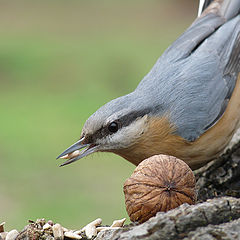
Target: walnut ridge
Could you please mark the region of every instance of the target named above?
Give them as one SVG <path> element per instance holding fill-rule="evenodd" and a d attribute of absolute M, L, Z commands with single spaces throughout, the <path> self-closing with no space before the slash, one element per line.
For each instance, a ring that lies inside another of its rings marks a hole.
<path fill-rule="evenodd" d="M 171 156 L 161 155 L 156 155 L 141 162 L 136 168 L 130 178 L 125 181 L 124 186 L 125 202 L 127 211 L 131 221 L 137 221 L 141 223 L 146 221 L 151 217 L 156 215 L 156 213 L 160 211 L 165 212 L 171 209 L 173 209 L 184 203 L 194 204 L 196 200 L 195 183 L 195 178 L 193 172 L 186 163 L 181 160 Z"/>

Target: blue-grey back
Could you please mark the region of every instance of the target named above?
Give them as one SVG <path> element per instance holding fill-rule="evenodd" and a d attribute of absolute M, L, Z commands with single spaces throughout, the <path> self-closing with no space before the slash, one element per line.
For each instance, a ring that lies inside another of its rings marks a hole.
<path fill-rule="evenodd" d="M 164 52 L 147 76 L 141 81 L 134 93 L 135 97 L 141 99 L 141 107 L 137 106 L 135 108 L 146 108 L 151 107 L 156 109 L 155 114 L 161 116 L 166 113 L 170 115 L 171 122 L 177 127 L 177 133 L 187 140 L 192 141 L 196 139 L 209 128 L 215 124 L 221 117 L 225 110 L 234 88 L 239 71 L 239 58 L 240 48 L 239 44 L 240 24 L 240 15 L 226 22 L 223 18 L 211 13 L 194 22 L 192 26 Z M 140 102 L 136 101 L 135 104 L 139 106 Z M 231 65 L 231 72 L 228 71 Z"/>
<path fill-rule="evenodd" d="M 129 94 L 115 99 L 107 103 L 95 112 L 85 123 L 84 128 L 93 133 L 99 129 L 113 121 L 125 120 L 121 123 L 123 127 L 140 117 L 146 114 L 161 117 L 165 114 L 169 114 L 171 123 L 175 125 L 177 134 L 189 141 L 193 141 L 208 129 L 212 127 L 222 116 L 226 108 L 235 86 L 238 74 L 240 70 L 240 16 L 238 15 L 240 11 L 240 0 L 225 0 L 218 5 L 219 9 L 214 9 L 215 5 L 210 5 L 203 13 L 163 54 L 157 61 L 155 65 L 139 84 L 135 91 Z"/>

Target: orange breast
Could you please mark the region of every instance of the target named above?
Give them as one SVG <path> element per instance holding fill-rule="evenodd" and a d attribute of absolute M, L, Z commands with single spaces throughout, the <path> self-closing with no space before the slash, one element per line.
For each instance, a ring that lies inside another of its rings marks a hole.
<path fill-rule="evenodd" d="M 193 169 L 197 169 L 221 154 L 231 139 L 234 133 L 239 126 L 240 118 L 240 77 L 239 77 L 233 93 L 226 110 L 221 119 L 211 128 L 202 135 L 194 142 L 189 142 L 179 136 L 174 135 L 174 126 L 171 126 L 167 117 L 161 118 L 153 118 L 149 119 L 145 132 L 142 135 L 132 146 L 126 149 L 116 150 L 115 153 L 123 157 L 134 164 L 137 165 L 143 160 L 151 156 L 159 154 L 165 154 L 174 156 L 183 160 Z"/>

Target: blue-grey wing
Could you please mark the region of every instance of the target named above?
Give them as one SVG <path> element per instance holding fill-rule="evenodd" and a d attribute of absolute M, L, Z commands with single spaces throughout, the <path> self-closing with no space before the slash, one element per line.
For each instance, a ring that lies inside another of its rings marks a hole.
<path fill-rule="evenodd" d="M 203 42 L 199 47 L 192 52 L 187 61 L 182 61 L 183 65 L 181 73 L 186 72 L 185 80 L 189 81 L 189 83 L 182 84 L 179 86 L 185 89 L 185 95 L 176 93 L 176 95 L 182 100 L 175 103 L 173 118 L 173 122 L 177 123 L 178 128 L 176 132 L 189 141 L 193 141 L 210 128 L 221 118 L 225 111 L 234 89 L 240 69 L 240 18 L 239 16 L 224 25 L 210 37 Z M 179 108 L 180 110 L 179 114 L 177 113 Z"/>
<path fill-rule="evenodd" d="M 177 133 L 188 141 L 194 141 L 202 134 L 216 123 L 224 113 L 235 86 L 238 74 L 240 70 L 239 62 L 240 50 L 240 17 L 239 15 L 228 21 L 222 17 L 215 14 L 210 13 L 196 20 L 188 30 L 169 47 L 159 59 L 151 71 L 140 83 L 136 90 L 140 95 L 144 90 L 143 96 L 154 96 L 154 98 L 149 97 L 143 100 L 146 106 L 150 106 L 158 110 L 154 113 L 161 115 L 165 113 L 170 114 L 170 118 L 172 122 L 177 128 Z"/>

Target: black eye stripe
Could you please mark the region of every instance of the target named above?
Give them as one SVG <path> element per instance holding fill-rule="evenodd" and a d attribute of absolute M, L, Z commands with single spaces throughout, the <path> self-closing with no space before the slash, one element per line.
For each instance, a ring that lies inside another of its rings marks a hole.
<path fill-rule="evenodd" d="M 138 118 L 142 117 L 151 112 L 152 112 L 156 111 L 158 107 L 157 108 L 151 109 L 145 109 L 141 111 L 133 111 L 111 122 L 116 122 L 118 125 L 118 130 L 129 125 Z M 91 143 L 95 143 L 96 141 L 97 140 L 105 137 L 116 133 L 117 131 L 114 132 L 110 131 L 109 130 L 109 124 L 111 123 L 109 123 L 105 126 L 103 126 L 90 136 L 89 137 L 89 141 L 91 138 Z"/>

